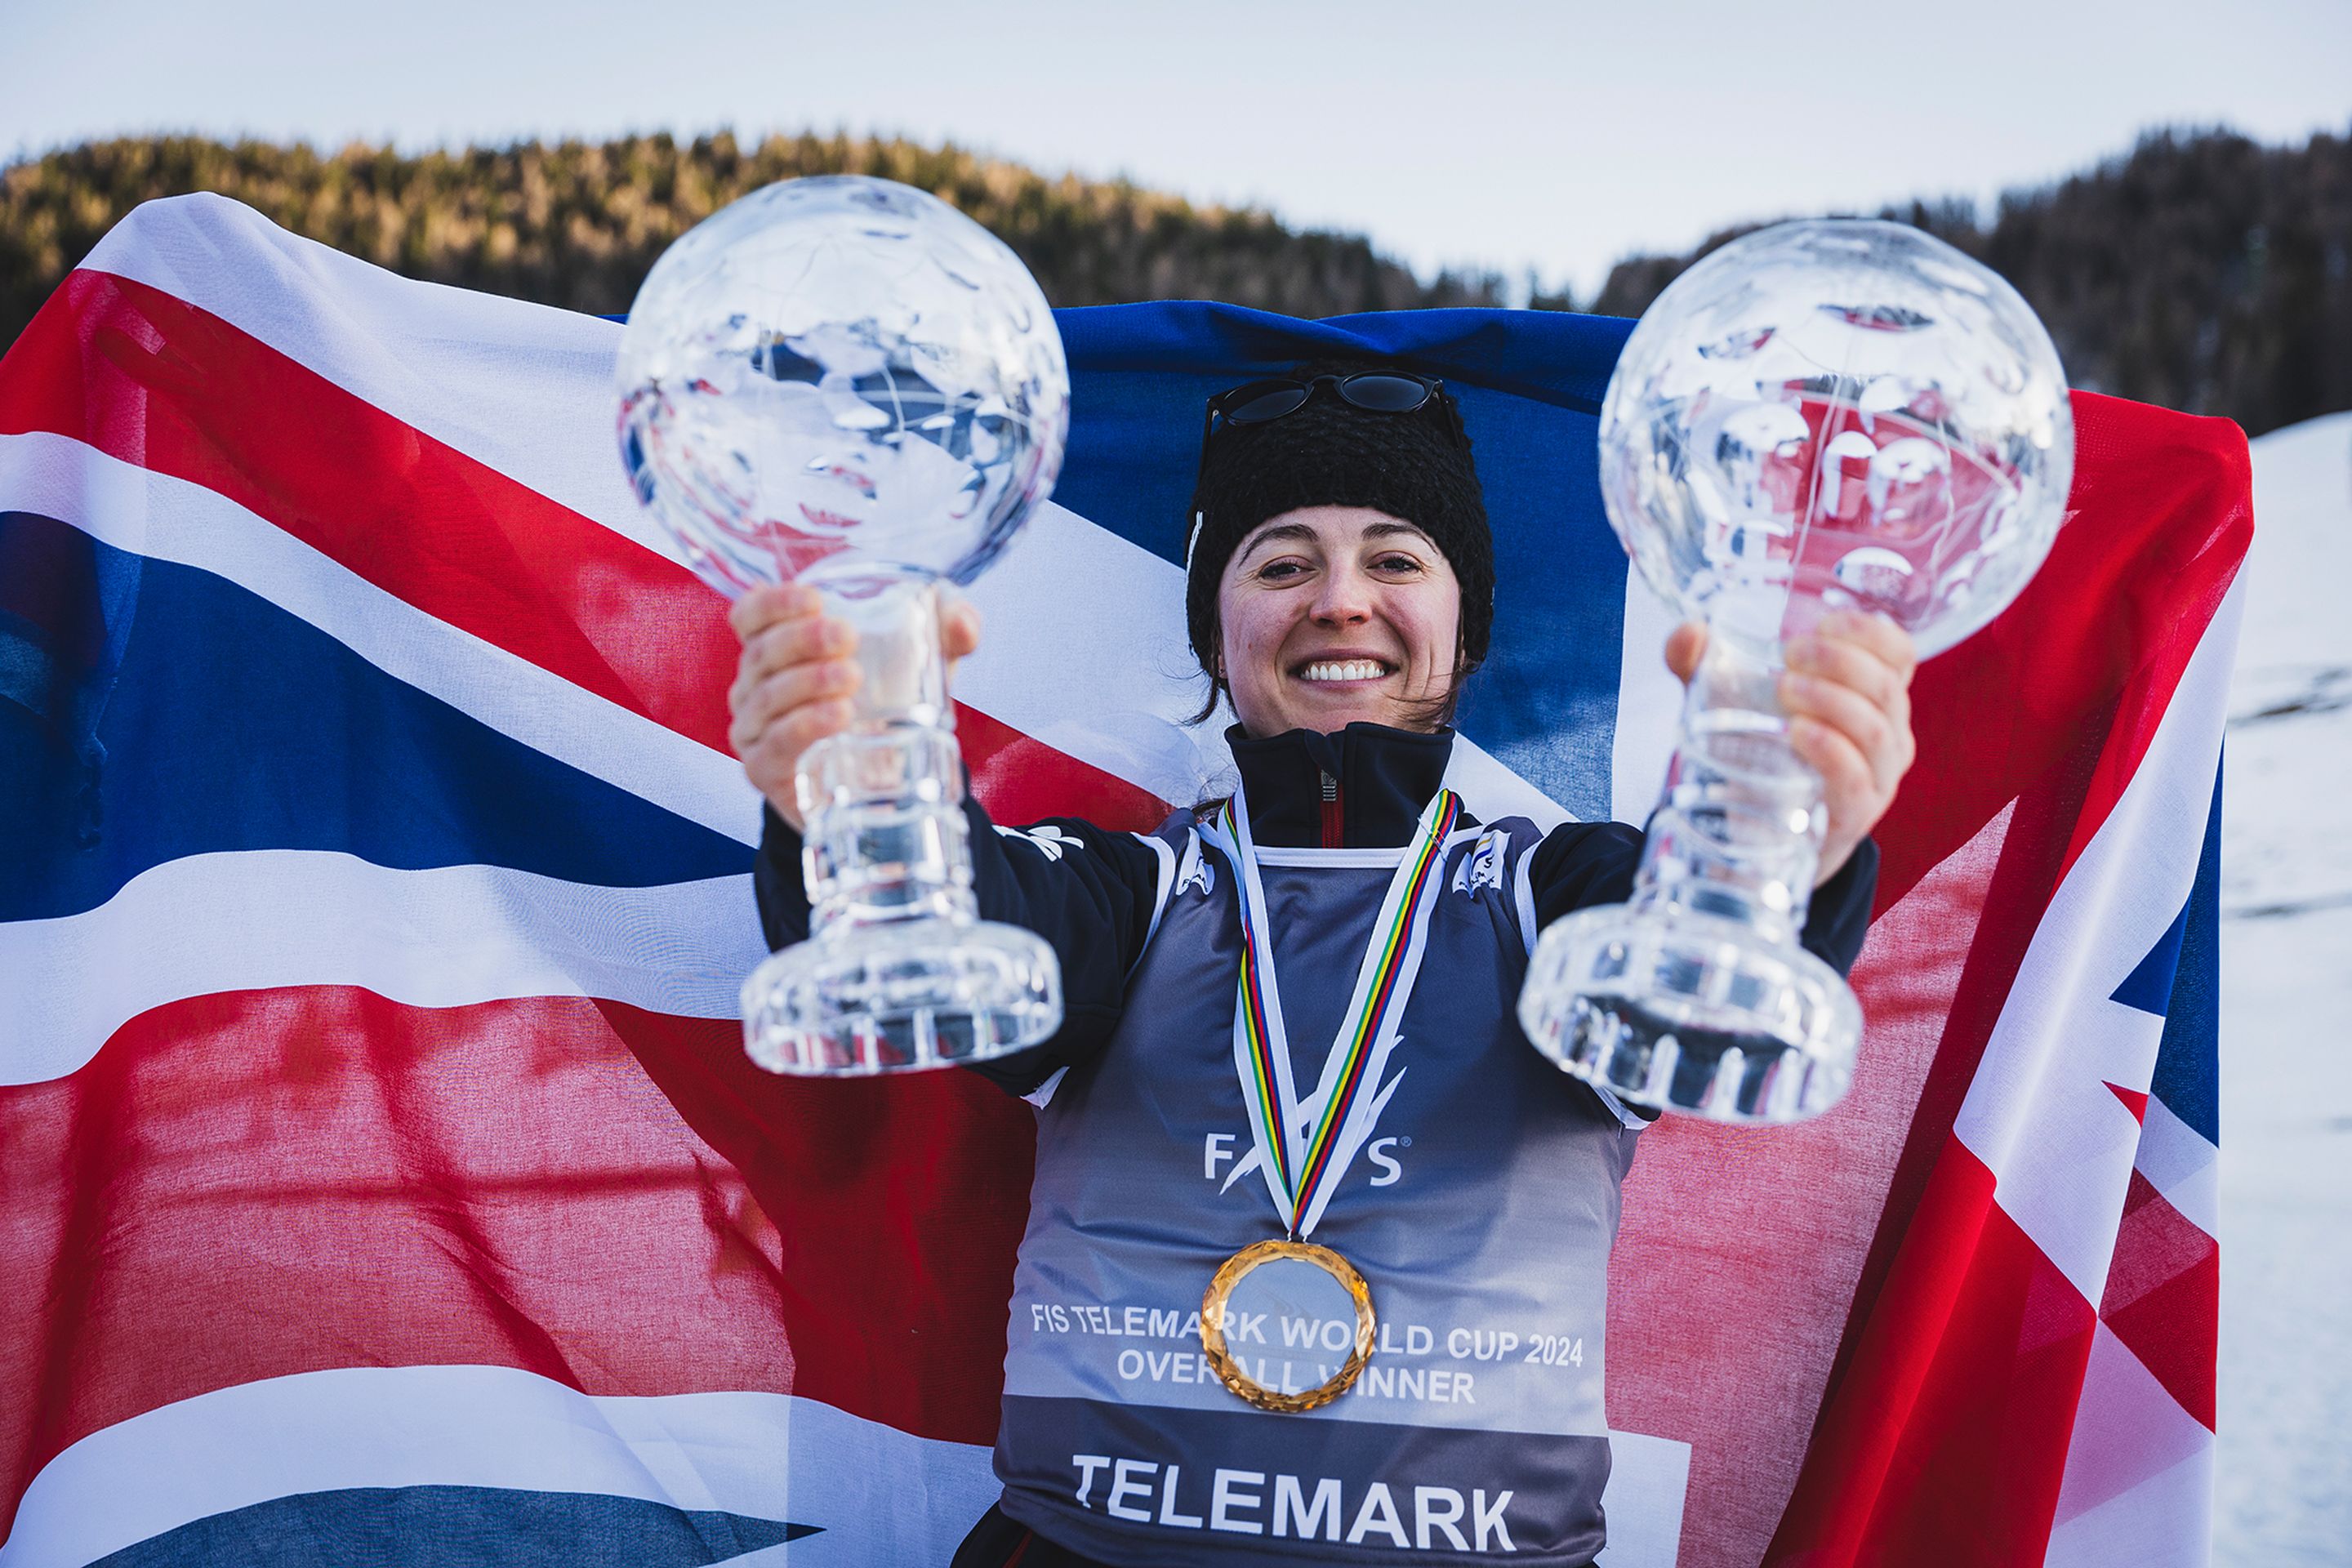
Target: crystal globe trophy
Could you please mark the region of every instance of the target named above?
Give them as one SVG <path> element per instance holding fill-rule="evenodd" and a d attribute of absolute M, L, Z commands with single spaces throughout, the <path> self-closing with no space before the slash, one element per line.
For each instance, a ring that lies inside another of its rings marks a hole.
<path fill-rule="evenodd" d="M 759 585 L 795 580 L 821 590 L 827 611 L 856 626 L 863 680 L 849 731 L 809 749 L 795 777 L 813 934 L 764 962 L 742 988 L 748 1054 L 769 1070 L 804 1076 L 857 1076 L 982 1060 L 1042 1041 L 1061 1024 L 1059 965 L 1049 944 L 1027 930 L 978 920 L 958 748 L 940 645 L 940 590 L 981 574 L 1047 495 L 1058 472 L 1067 425 L 1068 374 L 1048 302 L 1013 252 L 977 224 L 929 195 L 881 179 L 831 175 L 782 182 L 745 196 L 684 235 L 660 257 L 635 300 L 617 363 L 619 447 L 636 496 L 701 576 L 730 598 Z"/>
<path fill-rule="evenodd" d="M 1637 1104 L 1733 1122 L 1786 1123 L 1822 1113 L 1851 1085 L 1863 1020 L 1854 994 L 1833 968 L 1800 946 L 1826 823 L 1821 777 L 1793 752 L 1775 691 L 1783 645 L 1836 609 L 1882 613 L 1909 631 L 1923 658 L 1957 644 L 2010 605 L 2047 555 L 2063 518 L 2074 463 L 2071 412 L 2058 354 L 2036 316 L 2007 283 L 1960 252 L 1909 226 L 1871 221 L 1809 221 L 1780 225 L 1731 243 L 1692 268 L 1660 296 L 1625 343 L 1600 416 L 1601 483 L 1610 523 L 1651 587 L 1709 632 L 1629 904 L 1578 910 L 1548 928 L 1531 958 L 1518 1014 L 1533 1043 L 1569 1072 Z"/>

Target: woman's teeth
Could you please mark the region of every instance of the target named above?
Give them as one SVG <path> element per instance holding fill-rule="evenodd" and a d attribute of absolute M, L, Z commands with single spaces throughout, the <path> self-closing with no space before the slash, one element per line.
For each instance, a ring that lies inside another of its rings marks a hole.
<path fill-rule="evenodd" d="M 1324 661 L 1308 664 L 1301 678 L 1309 681 L 1337 682 L 1377 679 L 1387 673 L 1386 667 L 1377 660 L 1358 659 L 1342 661 Z"/>

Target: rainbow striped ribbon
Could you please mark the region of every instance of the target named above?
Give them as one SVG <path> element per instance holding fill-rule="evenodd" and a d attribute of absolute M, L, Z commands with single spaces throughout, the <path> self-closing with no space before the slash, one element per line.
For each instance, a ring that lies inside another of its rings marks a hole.
<path fill-rule="evenodd" d="M 1443 883 L 1438 872 L 1445 843 L 1463 813 L 1460 798 L 1442 789 L 1428 803 L 1390 883 L 1347 1010 L 1327 1056 L 1319 1083 L 1321 1103 L 1311 1128 L 1307 1127 L 1291 1070 L 1264 890 L 1244 797 L 1238 789 L 1203 835 L 1233 862 L 1244 938 L 1237 993 L 1234 1047 L 1236 1068 L 1269 1193 L 1289 1233 L 1297 1238 L 1311 1232 L 1329 1192 L 1370 1130 L 1355 1125 L 1363 1085 L 1385 1061 L 1419 970 L 1426 926 Z"/>

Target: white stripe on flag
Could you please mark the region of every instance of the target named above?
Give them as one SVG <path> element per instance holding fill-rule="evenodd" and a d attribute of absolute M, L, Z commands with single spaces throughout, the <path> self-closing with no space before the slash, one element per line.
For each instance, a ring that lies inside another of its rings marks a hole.
<path fill-rule="evenodd" d="M 528 1372 L 482 1365 L 322 1370 L 232 1386 L 149 1411 L 82 1438 L 47 1463 L 28 1487 L 11 1537 L 0 1548 L 0 1568 L 74 1568 L 191 1522 L 278 1498 L 346 1489 L 466 1486 L 614 1496 L 819 1526 L 804 1551 L 830 1563 L 941 1563 L 999 1493 L 986 1447 L 917 1437 L 812 1400 L 771 1394 L 722 1392 L 656 1396 L 588 1396 Z M 1674 1568 L 1691 1447 L 1667 1439 L 1618 1432 L 1603 1507 L 1619 1521 L 1601 1562 L 1607 1568 Z"/>
<path fill-rule="evenodd" d="M 956 669 L 954 695 L 1023 733 L 1181 806 L 1210 796 L 1213 781 L 1231 768 L 1219 721 L 1186 725 L 1207 689 L 1191 655 L 1184 625 L 1182 574 L 1177 567 L 1056 504 L 1041 507 L 1019 542 L 969 591 L 984 619 L 981 649 Z"/>
<path fill-rule="evenodd" d="M 1679 1555 L 1692 1451 L 1690 1443 L 1633 1432 L 1612 1430 L 1609 1433 L 1611 1465 L 1601 1504 L 1608 1524 L 1608 1543 L 1596 1559 L 1596 1568 L 1675 1568 Z"/>
<path fill-rule="evenodd" d="M 1545 833 L 1573 819 L 1571 814 L 1465 737 L 1457 737 L 1444 776 L 1444 783 L 1461 795 L 1473 814 L 1487 824 L 1512 816 L 1526 817 Z"/>
<path fill-rule="evenodd" d="M 41 432 L 0 436 L 0 506 L 53 517 L 122 551 L 199 568 L 236 584 L 331 637 L 386 673 L 458 709 L 497 731 L 680 816 L 749 845 L 760 840 L 759 802 L 737 761 L 415 608 L 257 515 L 205 487 L 127 464 L 71 438 Z"/>
<path fill-rule="evenodd" d="M 610 375 L 620 329 L 595 318 L 405 279 L 281 230 L 250 209 L 217 195 L 195 195 L 144 204 L 110 231 L 83 264 L 157 288 L 215 315 L 376 407 L 562 505 L 674 561 L 678 554 L 642 512 L 624 482 L 613 439 L 614 396 Z M 982 652 L 959 671 L 957 695 L 1005 724 L 1180 805 L 1215 793 L 1230 764 L 1217 720 L 1192 730 L 1179 725 L 1203 692 L 1183 635 L 1181 568 L 1050 504 L 1000 565 L 974 589 L 989 625 Z M 1447 776 L 1482 819 L 1523 814 L 1549 829 L 1568 814 L 1465 740 Z"/>
<path fill-rule="evenodd" d="M 2218 1149 L 2153 1095 L 2147 1101 L 2134 1165 L 2178 1212 L 2210 1235 L 2218 1237 Z"/>
<path fill-rule="evenodd" d="M 2145 1092 L 2151 1080 L 2163 1019 L 2109 999 L 2176 920 L 2194 880 L 2211 800 L 2243 592 L 2242 577 L 2207 626 L 2140 764 L 2109 815 L 2056 890 L 2024 957 L 1955 1123 L 1955 1135 L 1995 1173 L 2000 1205 L 2093 1304 L 2101 1300 L 2142 1126 L 2105 1085 Z"/>
<path fill-rule="evenodd" d="M 640 889 L 597 888 L 492 866 L 468 865 L 421 870 L 391 870 L 342 853 L 261 849 L 192 856 L 144 870 L 98 909 L 62 918 L 0 923 L 0 1009 L 13 1043 L 0 1058 L 0 1083 L 42 1082 L 78 1070 L 129 1019 L 180 999 L 237 990 L 313 985 L 356 985 L 411 1006 L 443 1007 L 530 996 L 594 996 L 677 1016 L 734 1018 L 741 979 L 765 956 L 748 875 Z"/>
<path fill-rule="evenodd" d="M 819 1526 L 813 1554 L 842 1563 L 940 1563 L 999 1493 L 986 1447 L 919 1438 L 811 1400 L 771 1394 L 722 1392 L 642 1397 L 589 1396 L 528 1372 L 482 1365 L 322 1370 L 230 1387 L 163 1406 L 84 1437 L 50 1461 L 33 1480 L 0 1560 L 0 1568 L 76 1568 L 184 1524 L 276 1498 L 345 1489 L 456 1485 L 604 1495 Z"/>
<path fill-rule="evenodd" d="M 2210 1560 L 2214 1435 L 2179 1404 L 2103 1321 L 2095 1332 L 2044 1562 L 2048 1568 L 2200 1568 Z"/>
<path fill-rule="evenodd" d="M 1643 824 L 1657 802 L 1675 743 L 1684 697 L 1682 685 L 1664 665 L 1664 640 L 1680 618 L 1629 564 L 1626 579 L 1616 723 L 1612 752 L 1612 816 L 1622 823 Z"/>
<path fill-rule="evenodd" d="M 81 265 L 142 283 L 201 308 L 413 427 L 665 556 L 677 555 L 636 503 L 624 479 L 616 445 L 613 367 L 622 329 L 602 318 L 409 279 L 283 230 L 242 204 L 207 192 L 144 203 L 109 231 Z"/>

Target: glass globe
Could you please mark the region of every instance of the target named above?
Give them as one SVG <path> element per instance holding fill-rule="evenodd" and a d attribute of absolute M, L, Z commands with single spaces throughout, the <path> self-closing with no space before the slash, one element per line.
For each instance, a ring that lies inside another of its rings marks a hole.
<path fill-rule="evenodd" d="M 618 356 L 619 443 L 635 492 L 700 575 L 731 598 L 757 585 L 803 577 L 839 579 L 882 566 L 967 584 L 988 565 L 1053 487 L 1067 431 L 1068 374 L 1048 303 L 1023 264 L 1001 240 L 943 202 L 910 187 L 863 176 L 821 176 L 774 184 L 737 201 L 683 236 L 657 262 L 637 294 Z"/>
<path fill-rule="evenodd" d="M 2073 426 L 2060 358 L 2037 317 L 2005 280 L 1949 246 L 1909 226 L 1877 221 L 1788 222 L 1734 241 L 1696 265 L 1663 292 L 1626 342 L 1601 416 L 1601 485 L 1611 523 L 1652 587 L 1766 665 L 1825 607 L 1882 611 L 1909 630 L 1923 658 L 1949 647 L 1988 622 L 2012 600 L 2045 558 L 2063 518 L 2072 474 Z"/>
<path fill-rule="evenodd" d="M 1058 959 L 1035 932 L 978 919 L 955 721 L 940 646 L 940 582 L 969 583 L 987 567 L 1052 489 L 1066 441 L 1069 380 L 1058 331 L 1043 293 L 1009 247 L 934 196 L 884 180 L 843 175 L 783 182 L 751 194 L 690 230 L 658 259 L 637 296 L 617 359 L 619 448 L 635 494 L 699 574 L 729 596 L 791 579 L 824 589 L 829 611 L 855 628 L 861 679 L 849 725 L 804 750 L 794 771 L 811 933 L 763 962 L 743 985 L 746 1050 L 770 1070 L 819 1078 L 925 1070 L 998 1057 L 1048 1037 L 1062 1022 Z"/>
<path fill-rule="evenodd" d="M 1826 824 L 1822 780 L 1792 747 L 1773 678 L 1784 641 L 1838 608 L 1882 612 L 1907 629 L 1923 656 L 1948 648 L 2000 614 L 2041 566 L 2063 519 L 2074 454 L 2070 407 L 2056 352 L 2030 308 L 1999 278 L 1938 240 L 1893 223 L 1826 221 L 1787 224 L 1734 241 L 1664 291 L 1628 339 L 1603 404 L 1600 432 L 1602 492 L 1612 526 L 1653 588 L 1714 633 L 1686 695 L 1677 743 L 1627 904 L 1585 908 L 1554 921 L 1536 945 L 1517 1010 L 1532 1043 L 1568 1072 L 1641 1105 L 1741 1123 L 1801 1121 L 1834 1106 L 1853 1083 L 1864 1019 L 1843 976 L 1801 943 Z"/>

